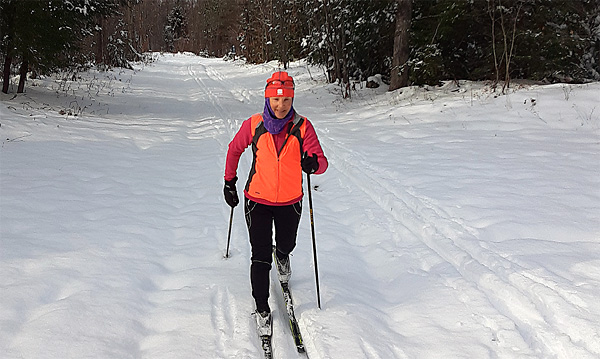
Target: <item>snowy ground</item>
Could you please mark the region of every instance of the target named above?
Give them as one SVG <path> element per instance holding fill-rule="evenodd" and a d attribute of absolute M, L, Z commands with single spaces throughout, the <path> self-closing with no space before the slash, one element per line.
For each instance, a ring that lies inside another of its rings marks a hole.
<path fill-rule="evenodd" d="M 331 165 L 326 174 L 312 177 L 322 308 L 317 310 L 308 210 L 304 213 L 292 266 L 296 310 L 310 358 L 600 358 L 600 84 L 524 86 L 506 96 L 496 96 L 484 85 L 464 83 L 433 89 L 412 88 L 393 92 L 358 88 L 351 101 L 341 101 L 334 85 L 325 85 L 320 71 L 297 62 L 289 71 L 297 80 L 296 110 L 312 119 Z M 226 146 L 243 120 L 262 109 L 263 83 L 277 64 L 253 66 L 183 55 L 161 56 L 152 64 L 129 71 L 85 74 L 79 82 L 38 80 L 19 96 L 0 94 L 0 348 L 3 358 L 259 358 L 261 353 L 252 322 L 249 280 L 249 246 L 241 207 L 235 210 L 230 259 L 224 260 L 229 210 L 221 195 Z M 273 279 L 274 343 L 276 358 L 298 358 L 285 321 L 278 289 Z M 244 183 L 251 156 L 244 154 L 239 174 Z"/>

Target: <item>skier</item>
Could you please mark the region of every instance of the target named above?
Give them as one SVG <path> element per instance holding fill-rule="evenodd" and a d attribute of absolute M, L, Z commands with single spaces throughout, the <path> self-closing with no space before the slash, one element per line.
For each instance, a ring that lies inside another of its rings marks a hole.
<path fill-rule="evenodd" d="M 236 186 L 238 161 L 245 150 L 252 143 L 253 159 L 252 166 L 244 190 L 245 199 L 244 208 L 252 252 L 251 257 L 250 276 L 252 295 L 255 301 L 258 331 L 261 336 L 270 336 L 272 329 L 271 311 L 268 303 L 272 257 L 273 224 L 275 229 L 275 253 L 279 280 L 285 284 L 289 281 L 291 273 L 289 255 L 295 247 L 298 226 L 301 214 L 303 193 L 302 184 L 302 170 L 308 174 L 321 174 L 327 169 L 328 163 L 311 122 L 305 117 L 299 115 L 293 108 L 293 103 L 295 87 L 293 79 L 287 72 L 277 71 L 266 82 L 264 110 L 245 120 L 229 145 L 226 160 L 224 194 L 225 200 L 229 206 L 235 207 L 239 202 Z"/>

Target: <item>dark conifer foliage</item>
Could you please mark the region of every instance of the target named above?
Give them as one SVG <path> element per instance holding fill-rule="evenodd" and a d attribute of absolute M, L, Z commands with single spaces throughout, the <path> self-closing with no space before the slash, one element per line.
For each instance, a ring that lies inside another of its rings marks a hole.
<path fill-rule="evenodd" d="M 26 74 L 32 70 L 40 74 L 45 74 L 67 67 L 85 64 L 87 60 L 81 39 L 91 35 L 95 30 L 96 20 L 115 14 L 125 1 L 115 0 L 26 1 L 11 0 L 1 0 L 0 5 L 0 51 L 4 59 L 4 77 L 3 92 L 7 93 L 8 87 L 7 78 L 10 74 L 12 63 L 19 64 L 20 79 L 18 92 L 22 92 Z"/>

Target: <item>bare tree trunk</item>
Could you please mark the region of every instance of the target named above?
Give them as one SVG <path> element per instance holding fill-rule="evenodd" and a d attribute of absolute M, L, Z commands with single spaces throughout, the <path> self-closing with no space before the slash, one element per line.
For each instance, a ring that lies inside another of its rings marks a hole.
<path fill-rule="evenodd" d="M 19 72 L 20 72 L 20 76 L 18 88 L 17 93 L 23 93 L 28 70 L 28 60 L 24 59 L 21 64 Z"/>
<path fill-rule="evenodd" d="M 280 11 L 279 17 L 280 25 L 280 30 L 279 37 L 280 35 L 279 44 L 281 55 L 280 61 L 283 65 L 283 68 L 286 69 L 288 68 L 289 59 L 288 54 L 288 44 L 287 40 L 289 31 L 289 23 L 285 13 L 285 7 L 281 4 L 279 5 Z"/>
<path fill-rule="evenodd" d="M 334 27 L 331 11 L 329 0 L 325 0 L 323 8 L 324 9 L 326 32 L 326 40 L 328 45 L 327 47 L 330 53 L 333 64 L 332 62 L 331 66 L 328 62 L 328 68 L 329 82 L 332 83 L 336 81 L 341 79 L 340 62 L 339 52 L 337 48 L 337 44 L 335 40 Z"/>
<path fill-rule="evenodd" d="M 104 42 L 104 35 L 106 22 L 100 17 L 98 20 L 98 26 L 100 29 L 96 35 L 97 38 L 95 46 L 96 46 L 95 56 L 95 60 L 96 64 L 105 63 L 105 57 L 104 50 L 106 45 Z"/>
<path fill-rule="evenodd" d="M 507 87 L 508 87 L 510 79 L 510 61 L 508 51 L 507 38 L 507 34 L 505 28 L 504 21 L 504 17 L 502 11 L 500 13 L 501 24 L 501 28 L 503 37 L 504 50 L 505 64 L 505 78 L 504 83 L 502 89 L 502 94 L 504 94 Z M 501 2 L 500 5 L 501 7 Z"/>
<path fill-rule="evenodd" d="M 502 4 L 502 0 L 499 0 L 498 5 L 500 9 L 500 21 L 504 51 L 503 55 L 505 72 L 504 77 L 504 83 L 502 89 L 502 93 L 504 94 L 506 90 L 510 85 L 510 67 L 514 52 L 514 49 L 517 31 L 517 23 L 519 19 L 519 15 L 523 4 L 519 1 L 516 8 L 511 8 L 515 13 L 514 18 L 507 20 L 506 21 L 503 12 L 505 8 Z M 505 22 L 508 23 L 509 21 L 513 21 L 512 34 L 509 34 L 506 29 Z M 510 38 L 510 48 L 508 42 Z"/>
<path fill-rule="evenodd" d="M 8 55 L 6 55 L 3 70 L 3 83 L 2 92 L 6 94 L 8 93 L 9 84 L 10 78 L 10 69 L 12 61 L 12 56 Z"/>
<path fill-rule="evenodd" d="M 340 66 L 340 70 L 342 78 L 342 86 L 343 98 L 351 98 L 351 91 L 349 77 L 349 66 L 348 55 L 347 50 L 345 44 L 347 43 L 346 36 L 346 26 L 347 26 L 345 17 L 341 18 L 340 40 L 338 43 L 339 48 Z"/>
<path fill-rule="evenodd" d="M 16 1 L 3 1 L 0 21 L 3 25 L 0 30 L 2 33 L 0 36 L 4 45 L 0 52 L 5 54 L 3 70 L 3 81 L 2 92 L 7 94 L 8 93 L 10 78 L 10 73 L 13 56 L 13 45 L 15 27 L 14 26 L 15 19 L 17 18 L 16 9 Z"/>
<path fill-rule="evenodd" d="M 505 84 L 503 88 L 503 93 L 505 88 L 508 88 L 510 84 L 510 74 L 509 70 L 510 64 L 512 60 L 515 42 L 517 30 L 517 24 L 519 16 L 520 11 L 522 7 L 522 3 L 519 3 L 514 19 L 512 33 L 511 38 L 510 51 L 507 50 L 506 65 L 506 69 Z M 505 37 L 506 39 L 506 34 Z"/>
<path fill-rule="evenodd" d="M 494 61 L 495 76 L 496 76 L 495 82 L 493 86 L 494 92 L 499 82 L 499 67 L 496 46 L 495 26 L 496 20 L 495 11 L 496 13 L 494 0 L 488 0 L 488 13 L 490 17 L 491 21 L 491 31 L 492 49 Z"/>
<path fill-rule="evenodd" d="M 397 0 L 396 26 L 394 39 L 394 43 L 392 65 L 390 76 L 390 85 L 389 90 L 392 91 L 402 87 L 408 86 L 409 78 L 409 73 L 407 63 L 408 62 L 410 49 L 409 44 L 409 31 L 411 23 L 412 4 L 412 0 Z"/>
<path fill-rule="evenodd" d="M 350 81 L 348 52 L 346 48 L 347 40 L 346 36 L 348 24 L 345 15 L 340 19 L 339 40 L 337 43 L 339 49 L 340 67 L 340 74 L 342 77 L 342 93 L 344 98 L 352 98 L 352 92 L 350 88 Z"/>

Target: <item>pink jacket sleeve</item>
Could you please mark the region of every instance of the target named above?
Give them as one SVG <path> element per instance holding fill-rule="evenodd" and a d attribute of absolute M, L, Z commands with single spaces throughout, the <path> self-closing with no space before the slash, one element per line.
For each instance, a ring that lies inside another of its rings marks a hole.
<path fill-rule="evenodd" d="M 239 160 L 245 149 L 252 143 L 251 126 L 251 120 L 247 119 L 242 124 L 239 130 L 230 143 L 228 149 L 225 166 L 225 173 L 224 180 L 230 180 L 236 177 Z"/>
<path fill-rule="evenodd" d="M 328 162 L 326 158 L 322 149 L 316 133 L 310 121 L 307 120 L 306 129 L 305 135 L 303 141 L 303 149 L 310 157 L 313 154 L 317 154 L 318 164 L 319 162 L 319 167 L 315 174 L 321 174 L 325 172 L 328 167 Z"/>

